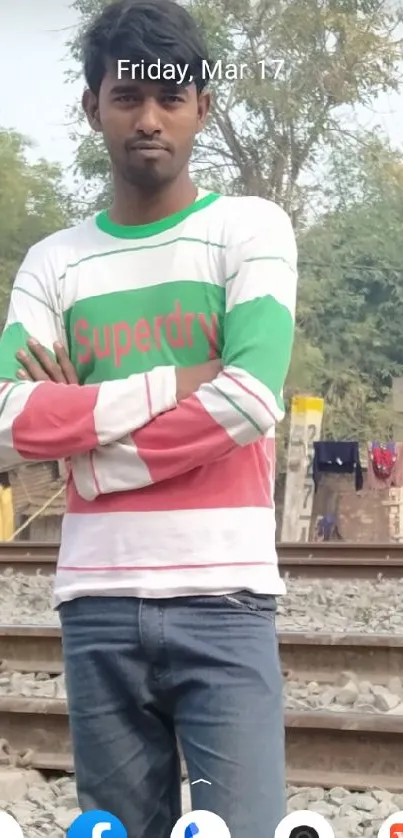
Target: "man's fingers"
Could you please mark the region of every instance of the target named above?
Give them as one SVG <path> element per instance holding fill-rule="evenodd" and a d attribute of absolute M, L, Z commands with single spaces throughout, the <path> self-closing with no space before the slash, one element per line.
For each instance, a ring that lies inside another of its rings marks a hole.
<path fill-rule="evenodd" d="M 42 369 L 40 365 L 36 362 L 24 351 L 21 350 L 16 353 L 16 357 L 24 368 L 18 371 L 18 377 L 23 380 L 40 381 L 49 380 L 50 376 Z"/>
<path fill-rule="evenodd" d="M 37 360 L 42 371 L 46 374 L 44 379 L 42 375 L 41 378 L 36 378 L 33 380 L 43 380 L 49 379 L 57 383 L 67 383 L 62 370 L 57 362 L 50 358 L 47 352 L 41 344 L 33 338 L 29 338 L 27 344 L 31 352 Z M 32 375 L 31 371 L 25 362 L 24 365 L 28 372 Z"/>
<path fill-rule="evenodd" d="M 56 383 L 65 383 L 69 384 L 78 383 L 76 372 L 68 357 L 67 353 L 64 347 L 60 342 L 56 342 L 53 347 L 55 351 L 56 360 L 50 357 L 46 349 L 34 338 L 29 338 L 27 344 L 30 354 L 24 350 L 17 352 L 16 357 L 21 363 L 24 369 L 19 372 L 18 377 L 23 380 L 30 380 L 37 381 L 50 380 Z M 24 370 L 28 374 L 24 374 Z"/>
<path fill-rule="evenodd" d="M 78 380 L 76 372 L 67 354 L 65 347 L 61 343 L 57 342 L 54 345 L 55 354 L 56 354 L 57 361 L 63 373 L 65 379 L 67 383 L 72 384 L 78 383 Z"/>

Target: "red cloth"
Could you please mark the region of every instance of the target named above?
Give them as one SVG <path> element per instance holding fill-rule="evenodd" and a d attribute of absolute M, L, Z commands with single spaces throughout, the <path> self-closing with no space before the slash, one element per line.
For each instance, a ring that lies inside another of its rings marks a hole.
<path fill-rule="evenodd" d="M 371 489 L 382 489 L 394 487 L 400 488 L 403 487 L 403 443 L 399 442 L 395 443 L 396 461 L 389 477 L 385 478 L 380 478 L 374 473 L 373 464 L 371 460 L 371 457 L 373 442 L 367 442 L 368 456 L 367 487 Z"/>

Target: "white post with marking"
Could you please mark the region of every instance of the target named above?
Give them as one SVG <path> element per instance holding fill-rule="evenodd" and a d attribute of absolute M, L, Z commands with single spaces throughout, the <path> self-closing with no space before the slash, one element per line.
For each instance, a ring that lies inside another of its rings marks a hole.
<path fill-rule="evenodd" d="M 308 542 L 314 497 L 313 473 L 314 442 L 320 440 L 324 406 L 324 399 L 310 396 L 293 396 L 291 408 L 291 418 L 283 515 L 281 535 L 281 542 Z"/>

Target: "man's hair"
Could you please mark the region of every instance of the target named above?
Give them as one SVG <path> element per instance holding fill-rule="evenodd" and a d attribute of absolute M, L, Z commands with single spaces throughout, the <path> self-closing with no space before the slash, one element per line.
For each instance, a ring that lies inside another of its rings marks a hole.
<path fill-rule="evenodd" d="M 202 35 L 195 21 L 188 11 L 173 0 L 119 0 L 107 6 L 104 10 L 89 26 L 82 39 L 82 53 L 85 77 L 88 87 L 97 96 L 108 65 L 121 59 L 129 60 L 133 65 L 143 60 L 145 67 L 160 60 L 162 68 L 166 64 L 183 66 L 189 65 L 189 77 L 191 75 L 199 93 L 206 84 L 203 71 L 203 61 L 208 61 L 207 48 Z M 185 76 L 185 82 L 192 80 Z"/>

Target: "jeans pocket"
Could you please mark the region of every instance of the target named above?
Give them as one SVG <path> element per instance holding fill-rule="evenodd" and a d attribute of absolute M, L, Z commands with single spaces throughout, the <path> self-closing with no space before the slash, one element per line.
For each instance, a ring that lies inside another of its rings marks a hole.
<path fill-rule="evenodd" d="M 245 591 L 240 591 L 233 594 L 228 594 L 223 597 L 226 603 L 236 609 L 249 613 L 256 613 L 265 617 L 274 623 L 277 607 L 276 599 L 273 595 L 265 594 L 257 594 Z"/>

